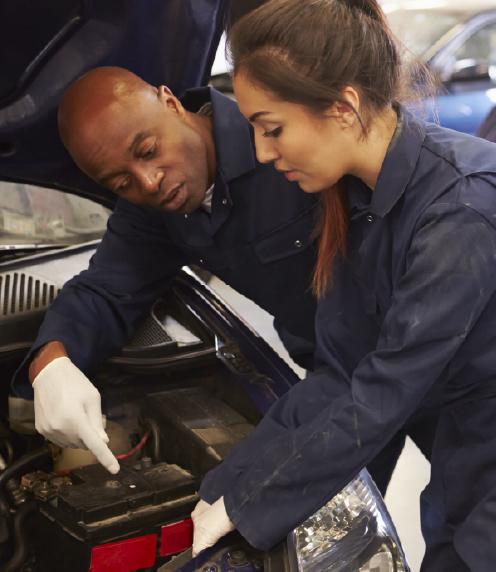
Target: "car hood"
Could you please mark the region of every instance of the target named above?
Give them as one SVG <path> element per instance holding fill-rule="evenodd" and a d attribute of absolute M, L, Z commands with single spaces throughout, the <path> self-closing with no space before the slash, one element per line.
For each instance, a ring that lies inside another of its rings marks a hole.
<path fill-rule="evenodd" d="M 70 83 L 89 69 L 103 65 L 121 66 L 129 69 L 153 85 L 166 84 L 179 96 L 185 89 L 206 84 L 221 33 L 228 0 L 52 0 L 48 3 L 17 0 L 0 3 L 0 179 L 31 183 L 71 191 L 110 206 L 115 202 L 111 194 L 94 183 L 78 170 L 63 147 L 57 133 L 56 112 L 61 96 Z"/>

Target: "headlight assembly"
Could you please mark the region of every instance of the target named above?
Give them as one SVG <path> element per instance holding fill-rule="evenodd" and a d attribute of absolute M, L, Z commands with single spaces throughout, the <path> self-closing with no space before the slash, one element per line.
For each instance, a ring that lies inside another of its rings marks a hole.
<path fill-rule="evenodd" d="M 289 558 L 292 572 L 410 572 L 394 526 L 381 496 L 367 471 L 363 469 L 359 475 L 325 505 L 288 535 Z"/>

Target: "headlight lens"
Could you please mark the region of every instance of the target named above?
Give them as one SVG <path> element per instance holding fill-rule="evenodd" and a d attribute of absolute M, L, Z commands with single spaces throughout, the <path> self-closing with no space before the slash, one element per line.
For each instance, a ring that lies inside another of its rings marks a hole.
<path fill-rule="evenodd" d="M 369 572 L 405 572 L 409 571 L 396 531 L 382 498 L 370 476 L 366 470 L 362 470 L 359 475 L 325 505 L 287 536 L 291 565 L 293 572 L 336 572 L 340 571 Z"/>

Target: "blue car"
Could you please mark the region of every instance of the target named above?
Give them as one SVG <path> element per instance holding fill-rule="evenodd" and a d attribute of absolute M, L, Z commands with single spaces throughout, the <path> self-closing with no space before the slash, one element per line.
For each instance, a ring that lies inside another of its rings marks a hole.
<path fill-rule="evenodd" d="M 113 196 L 77 171 L 57 136 L 56 111 L 62 93 L 73 80 L 95 65 L 119 65 L 130 69 L 154 85 L 167 84 L 177 93 L 207 83 L 228 6 L 228 0 L 52 0 L 48 3 L 16 0 L 0 3 L 0 267 L 0 358 L 2 378 L 0 389 L 0 567 L 1 571 L 64 572 L 115 572 L 193 570 L 256 572 L 263 570 L 389 572 L 409 571 L 397 533 L 380 495 L 365 470 L 314 515 L 292 532 L 284 543 L 266 553 L 251 548 L 236 532 L 192 560 L 192 523 L 189 516 L 196 503 L 199 482 L 258 421 L 275 400 L 300 380 L 292 369 L 191 271 L 186 269 L 152 306 L 128 344 L 99 368 L 92 377 L 102 394 L 111 446 L 121 462 L 121 473 L 112 477 L 86 453 L 53 447 L 34 431 L 32 407 L 26 402 L 10 424 L 7 405 L 10 379 L 32 343 L 46 311 L 65 282 L 86 267 L 97 246 L 114 202 Z"/>
<path fill-rule="evenodd" d="M 437 91 L 435 98 L 416 105 L 429 119 L 437 121 L 443 126 L 475 135 L 480 125 L 496 102 L 496 3 L 492 1 L 458 1 L 450 2 L 433 2 L 430 7 L 424 7 L 422 2 L 405 2 L 383 3 L 393 31 L 407 48 L 407 59 L 420 58 L 431 70 Z"/>

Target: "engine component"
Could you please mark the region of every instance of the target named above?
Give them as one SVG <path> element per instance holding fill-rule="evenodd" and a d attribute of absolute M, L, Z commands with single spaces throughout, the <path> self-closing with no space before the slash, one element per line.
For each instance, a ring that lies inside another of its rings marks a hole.
<path fill-rule="evenodd" d="M 189 472 L 175 465 L 164 463 L 153 464 L 146 458 L 132 466 L 123 463 L 118 475 L 111 475 L 101 466 L 97 464 L 74 470 L 69 477 L 62 478 L 54 474 L 49 475 L 39 472 L 24 476 L 23 485 L 37 497 L 39 509 L 36 525 L 35 553 L 38 571 L 43 572 L 64 572 L 69 569 L 73 572 L 106 572 L 110 570 L 139 570 L 163 562 L 169 557 L 188 548 L 192 541 L 192 526 L 189 515 L 198 498 L 195 492 L 199 484 Z M 126 565 L 116 564 L 115 558 Z"/>
<path fill-rule="evenodd" d="M 21 487 L 18 479 L 13 478 L 7 482 L 5 487 L 12 500 L 12 501 L 15 506 L 19 506 L 27 500 L 26 495 L 24 491 Z"/>
<path fill-rule="evenodd" d="M 57 472 L 71 471 L 70 470 L 98 462 L 92 452 L 82 449 L 65 448 L 59 449 L 60 453 L 54 457 L 54 470 Z M 120 424 L 107 420 L 105 426 L 106 432 L 109 438 L 108 446 L 114 454 L 118 456 L 128 451 L 131 447 L 128 435 L 125 429 Z"/>
<path fill-rule="evenodd" d="M 72 483 L 69 477 L 58 476 L 53 473 L 47 473 L 43 471 L 37 471 L 22 476 L 21 483 L 22 489 L 27 492 L 28 492 L 38 500 L 45 502 L 51 499 L 56 498 L 62 486 L 66 485 L 70 486 Z"/>
<path fill-rule="evenodd" d="M 218 464 L 240 440 L 247 436 L 254 427 L 244 417 L 227 404 L 211 394 L 204 387 L 188 387 L 152 394 L 147 397 L 143 410 L 143 416 L 146 424 L 153 428 L 159 426 L 158 436 L 160 440 L 158 450 L 159 456 L 186 468 L 196 475 L 201 476 Z"/>
<path fill-rule="evenodd" d="M 28 540 L 25 533 L 25 523 L 28 517 L 35 513 L 37 508 L 35 502 L 29 501 L 20 506 L 15 515 L 13 521 L 14 553 L 11 559 L 1 568 L 1 572 L 17 572 L 21 570 L 23 565 L 28 557 L 29 553 L 28 544 Z"/>
<path fill-rule="evenodd" d="M 0 474 L 0 504 L 5 503 L 5 487 L 7 482 L 11 479 L 44 463 L 46 463 L 51 460 L 51 452 L 50 447 L 46 446 L 29 453 L 14 462 L 1 473 Z"/>
<path fill-rule="evenodd" d="M 50 502 L 40 506 L 40 511 L 49 518 L 57 519 L 72 535 L 81 539 L 104 541 L 132 531 L 139 527 L 167 520 L 164 514 L 179 514 L 195 501 L 196 484 L 191 474 L 177 466 L 161 463 L 147 467 L 138 462 L 131 468 L 123 466 L 117 475 L 110 475 L 101 465 L 92 465 L 75 470 L 71 476 L 71 486 L 62 485 L 57 494 L 56 503 Z"/>

